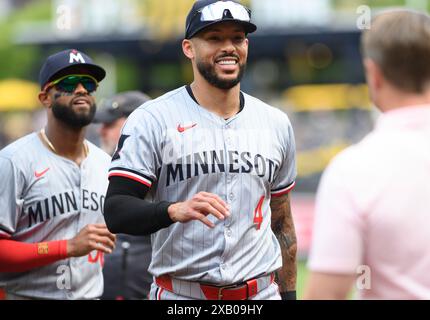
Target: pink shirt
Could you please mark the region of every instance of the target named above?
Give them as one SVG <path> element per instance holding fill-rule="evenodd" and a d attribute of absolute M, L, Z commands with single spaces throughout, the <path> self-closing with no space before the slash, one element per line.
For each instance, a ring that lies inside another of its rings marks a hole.
<path fill-rule="evenodd" d="M 311 250 L 308 265 L 310 270 L 320 272 L 357 274 L 357 268 L 362 265 L 370 266 L 370 289 L 361 289 L 357 291 L 362 299 L 430 299 L 430 106 L 413 106 L 391 111 L 381 115 L 374 130 L 359 143 L 346 149 L 334 158 L 324 173 L 317 193 L 315 218 Z"/>

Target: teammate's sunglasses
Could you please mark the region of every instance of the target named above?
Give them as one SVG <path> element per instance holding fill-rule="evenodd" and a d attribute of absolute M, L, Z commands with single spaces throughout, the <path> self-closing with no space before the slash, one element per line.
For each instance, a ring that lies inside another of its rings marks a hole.
<path fill-rule="evenodd" d="M 94 77 L 87 75 L 81 75 L 78 74 L 74 75 L 67 75 L 58 79 L 47 84 L 45 91 L 54 86 L 59 91 L 71 93 L 75 91 L 80 82 L 85 89 L 89 93 L 95 92 L 98 86 L 98 81 Z"/>

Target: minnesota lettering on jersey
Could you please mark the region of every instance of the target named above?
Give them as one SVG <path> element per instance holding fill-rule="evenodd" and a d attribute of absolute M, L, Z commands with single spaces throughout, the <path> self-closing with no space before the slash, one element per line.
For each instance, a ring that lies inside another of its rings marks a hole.
<path fill-rule="evenodd" d="M 173 183 L 178 182 L 194 177 L 205 174 L 220 173 L 236 173 L 253 174 L 262 177 L 267 176 L 268 181 L 272 182 L 279 167 L 274 161 L 259 154 L 253 154 L 250 152 L 227 151 L 222 150 L 205 151 L 188 155 L 183 159 L 178 159 L 176 162 L 165 165 L 167 174 L 166 181 L 166 188 Z"/>
<path fill-rule="evenodd" d="M 81 196 L 81 203 L 78 203 L 78 199 L 74 191 L 67 191 L 59 194 L 53 195 L 38 202 L 34 205 L 32 205 L 27 208 L 27 213 L 23 208 L 23 214 L 28 214 L 28 226 L 29 228 L 35 224 L 40 223 L 60 215 L 73 213 L 79 211 L 81 208 L 87 210 L 95 212 L 102 211 L 104 204 L 105 196 L 103 195 L 83 189 Z"/>

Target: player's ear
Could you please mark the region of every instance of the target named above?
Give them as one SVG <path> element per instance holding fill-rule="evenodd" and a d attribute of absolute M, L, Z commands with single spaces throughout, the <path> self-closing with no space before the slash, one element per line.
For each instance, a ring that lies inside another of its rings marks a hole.
<path fill-rule="evenodd" d="M 49 108 L 51 106 L 52 102 L 51 96 L 45 91 L 41 91 L 38 96 L 39 100 L 43 106 Z"/>
<path fill-rule="evenodd" d="M 381 69 L 377 63 L 373 60 L 369 58 L 365 58 L 363 62 L 364 67 L 367 81 L 368 84 L 371 89 L 379 89 L 383 84 L 385 78 L 384 77 Z"/>
<path fill-rule="evenodd" d="M 186 57 L 190 59 L 193 59 L 195 55 L 194 52 L 194 45 L 192 41 L 193 40 L 185 39 L 182 42 L 182 46 L 183 52 Z"/>

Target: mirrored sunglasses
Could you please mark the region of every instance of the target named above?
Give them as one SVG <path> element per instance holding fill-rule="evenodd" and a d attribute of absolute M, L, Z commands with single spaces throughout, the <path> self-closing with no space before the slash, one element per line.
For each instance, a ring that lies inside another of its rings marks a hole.
<path fill-rule="evenodd" d="M 243 21 L 249 22 L 251 18 L 251 14 L 249 9 L 238 3 L 231 1 L 218 1 L 218 2 L 208 5 L 199 10 L 201 14 L 201 21 L 213 21 L 222 20 L 225 10 L 228 10 L 233 18 L 238 20 Z"/>
<path fill-rule="evenodd" d="M 88 93 L 91 93 L 97 90 L 98 85 L 98 81 L 91 76 L 87 75 L 68 75 L 51 82 L 47 86 L 45 90 L 51 87 L 55 87 L 57 90 L 70 93 L 74 92 L 79 83 L 83 86 Z"/>

